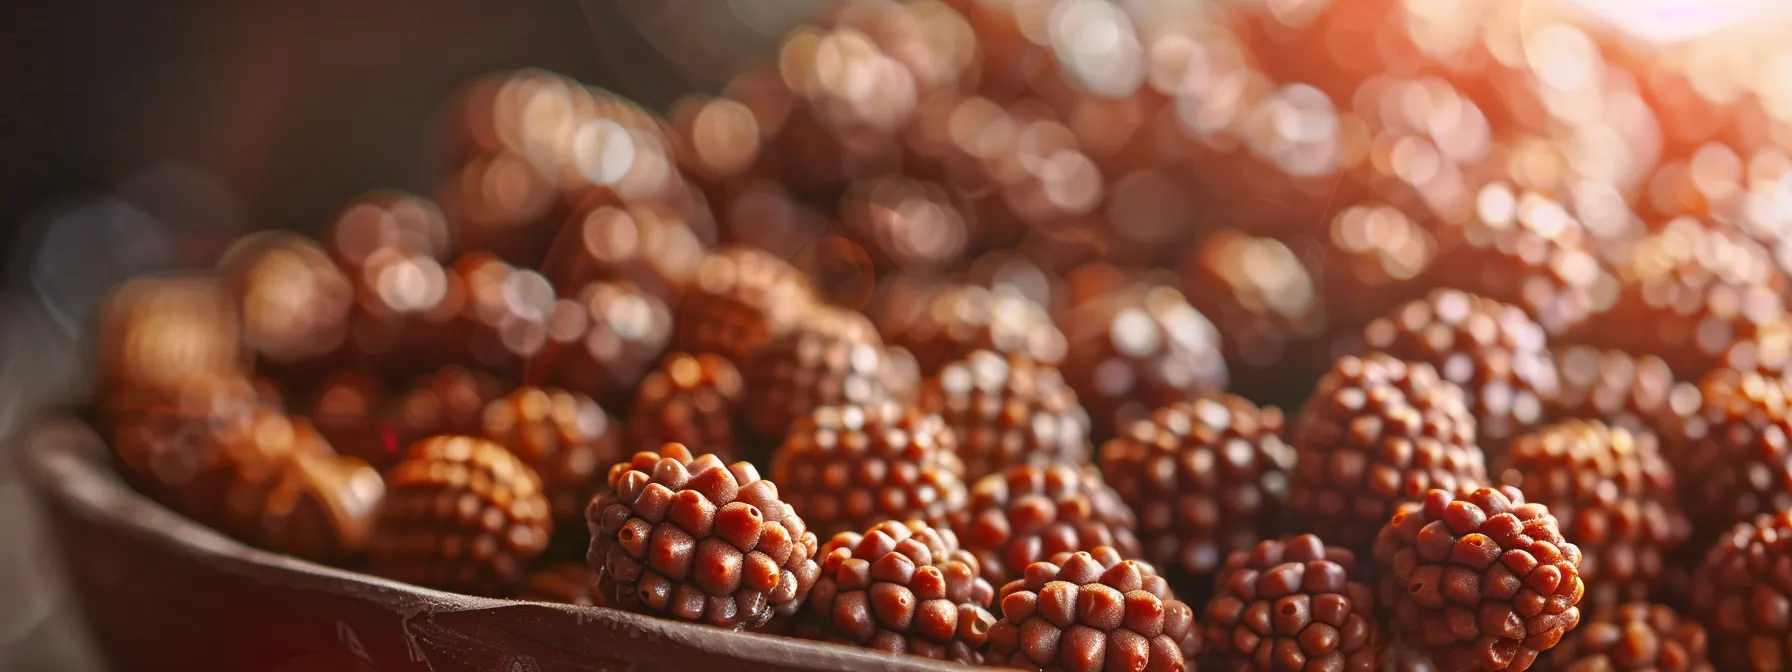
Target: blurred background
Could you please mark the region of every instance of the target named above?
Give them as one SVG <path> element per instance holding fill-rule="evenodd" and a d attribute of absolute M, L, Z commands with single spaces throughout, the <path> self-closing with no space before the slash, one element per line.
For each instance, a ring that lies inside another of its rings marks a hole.
<path fill-rule="evenodd" d="M 454 103 L 470 83 L 492 72 L 535 66 L 599 87 L 665 114 L 688 92 L 719 93 L 740 71 L 773 58 L 790 28 L 813 17 L 822 3 L 811 0 L 587 0 L 580 2 L 453 0 L 325 0 L 279 3 L 56 1 L 0 5 L 0 427 L 9 428 L 39 405 L 80 393 L 85 377 L 77 343 L 105 290 L 129 275 L 170 267 L 209 266 L 243 232 L 272 228 L 318 233 L 355 197 L 381 187 L 432 195 L 453 170 Z M 1479 110 L 1430 131 L 1443 154 L 1485 152 L 1490 132 L 1547 139 L 1555 153 L 1512 176 L 1523 188 L 1548 184 L 1590 228 L 1627 228 L 1637 215 L 1601 219 L 1601 201 L 1620 194 L 1664 215 L 1714 209 L 1775 167 L 1724 147 L 1792 148 L 1792 47 L 1782 43 L 1792 4 L 1767 0 L 1115 0 L 966 0 L 956 3 L 1028 17 L 1061 16 L 1075 6 L 1073 39 L 1045 40 L 1062 67 L 1099 97 L 1118 101 L 1155 86 L 1191 128 L 1225 114 L 1221 93 L 1189 77 L 1167 85 L 1158 66 L 1176 45 L 1153 20 L 1227 12 L 1245 22 L 1249 61 L 1275 82 L 1308 82 L 1270 94 L 1280 111 L 1261 137 L 1240 137 L 1284 176 L 1329 177 L 1354 149 L 1330 147 L 1313 128 L 1350 128 L 1339 115 L 1374 116 L 1358 86 L 1393 62 L 1452 84 Z M 55 588 L 53 564 L 10 466 L 0 467 L 0 595 L 24 597 L 0 608 L 0 669 L 89 669 L 97 664 Z M 1775 228 L 1792 219 L 1792 195 L 1764 205 L 1743 199 L 1741 218 Z M 1446 211 L 1451 197 L 1425 191 L 1413 178 L 1418 199 Z M 1238 54 L 1204 53 L 1210 73 Z M 1766 188 L 1792 191 L 1783 165 Z M 1410 169 L 1396 152 L 1387 159 L 1392 173 Z"/>

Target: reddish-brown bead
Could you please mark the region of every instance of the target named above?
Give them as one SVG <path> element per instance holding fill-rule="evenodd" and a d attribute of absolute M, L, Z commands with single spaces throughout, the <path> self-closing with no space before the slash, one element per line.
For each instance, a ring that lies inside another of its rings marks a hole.
<path fill-rule="evenodd" d="M 918 519 L 935 526 L 945 526 L 949 516 L 963 509 L 968 500 L 960 463 L 954 454 L 955 436 L 937 415 L 927 414 L 889 401 L 860 406 L 821 406 L 797 422 L 772 460 L 772 480 L 781 484 L 785 499 L 822 535 L 865 528 L 879 521 Z"/>
<path fill-rule="evenodd" d="M 1082 464 L 1089 460 L 1089 417 L 1057 369 L 1021 355 L 1004 355 L 981 349 L 963 360 L 948 364 L 923 384 L 917 405 L 926 412 L 939 414 L 957 435 L 957 453 L 965 466 L 968 481 L 1011 467 L 1024 464 Z"/>
<path fill-rule="evenodd" d="M 726 461 L 740 454 L 733 418 L 744 397 L 744 380 L 737 368 L 723 356 L 709 353 L 699 354 L 671 353 L 638 386 L 627 427 L 627 442 L 632 450 L 651 450 L 668 442 L 682 443 L 698 454 L 711 453 Z"/>
<path fill-rule="evenodd" d="M 1682 618 L 1673 608 L 1659 604 L 1633 602 L 1597 613 L 1563 638 L 1556 648 L 1540 658 L 1533 669 L 1542 672 L 1715 672 L 1708 656 L 1708 639 L 1705 628 L 1694 620 Z"/>
<path fill-rule="evenodd" d="M 1167 571 L 1205 585 L 1231 552 L 1250 549 L 1258 540 L 1270 535 L 1282 508 L 1295 455 L 1283 439 L 1284 417 L 1278 408 L 1257 406 L 1238 396 L 1218 394 L 1170 405 L 1123 429 L 1119 436 L 1103 445 L 1100 458 L 1103 475 L 1137 515 L 1146 558 Z"/>
<path fill-rule="evenodd" d="M 1160 286 L 1134 286 L 1078 304 L 1060 319 L 1069 344 L 1063 368 L 1067 380 L 1090 410 L 1097 438 L 1111 437 L 1129 421 L 1147 416 L 1154 409 L 1204 393 L 1224 390 L 1228 377 L 1218 331 L 1208 319 L 1192 307 L 1177 290 Z"/>
<path fill-rule="evenodd" d="M 669 345 L 674 331 L 673 313 L 659 297 L 626 283 L 596 282 L 584 286 L 569 298 L 556 302 L 548 322 L 547 341 L 540 354 L 528 362 L 525 379 L 585 394 L 605 406 L 620 407 L 632 399 L 636 385 Z"/>
<path fill-rule="evenodd" d="M 1020 577 L 1020 572 L 1030 564 L 1064 552 L 1087 551 L 1100 547 L 1111 547 L 1127 559 L 1140 558 L 1142 550 L 1134 532 L 1137 520 L 1129 509 L 1093 468 L 1058 464 L 1043 466 L 1018 466 L 980 478 L 971 489 L 969 506 L 952 518 L 952 529 L 962 532 L 964 547 L 978 558 L 984 575 L 993 584 L 1003 584 Z"/>
<path fill-rule="evenodd" d="M 1365 556 L 1382 524 L 1402 502 L 1418 501 L 1432 488 L 1474 487 L 1487 483 L 1485 460 L 1475 441 L 1475 423 L 1457 386 L 1441 379 L 1429 364 L 1404 362 L 1382 354 L 1339 359 L 1301 411 L 1292 434 L 1296 460 L 1286 504 L 1300 532 L 1325 533 L 1330 540 Z"/>
<path fill-rule="evenodd" d="M 617 423 L 596 403 L 584 395 L 554 388 L 523 387 L 489 404 L 484 409 L 483 436 L 507 448 L 540 476 L 557 525 L 577 527 L 589 500 L 604 487 L 609 467 L 627 458 L 619 441 Z"/>
<path fill-rule="evenodd" d="M 731 247 L 708 255 L 699 263 L 692 289 L 680 305 L 675 346 L 684 351 L 697 353 L 712 352 L 721 354 L 736 362 L 744 362 L 755 350 L 790 330 L 816 301 L 814 289 L 809 279 L 783 259 L 753 248 Z"/>
<path fill-rule="evenodd" d="M 1676 498 L 1674 475 L 1659 452 L 1655 436 L 1593 422 L 1569 420 L 1514 439 L 1504 463 L 1496 467 L 1501 482 L 1521 488 L 1528 500 L 1547 506 L 1565 535 L 1583 551 L 1580 573 L 1588 591 L 1584 603 L 1593 611 L 1605 611 L 1626 602 L 1662 597 L 1662 581 L 1675 552 L 1690 536 L 1691 527 Z"/>
<path fill-rule="evenodd" d="M 989 629 L 985 664 L 1032 670 L 1056 671 L 1118 669 L 1161 671 L 1192 669 L 1201 651 L 1201 632 L 1192 609 L 1173 595 L 1167 582 L 1147 563 L 1125 559 L 1114 548 L 1104 547 L 1091 550 L 1059 554 L 1026 567 L 1019 577 L 999 590 L 997 601 L 1004 615 Z"/>
<path fill-rule="evenodd" d="M 814 586 L 820 571 L 816 561 L 817 539 L 799 515 L 779 497 L 779 489 L 745 461 L 726 466 L 712 454 L 693 458 L 683 445 L 669 442 L 656 452 L 641 452 L 609 469 L 609 491 L 592 501 L 585 514 L 592 537 L 586 562 L 598 576 L 598 593 L 607 604 L 626 610 L 730 628 L 757 627 L 775 616 L 795 615 Z"/>
<path fill-rule="evenodd" d="M 1067 346 L 1065 338 L 1043 307 L 1009 289 L 960 284 L 931 284 L 904 292 L 887 291 L 875 315 L 879 327 L 891 343 L 905 347 L 914 353 L 923 373 L 932 375 L 951 362 L 963 359 L 980 349 L 1021 356 L 1052 366 L 1063 360 Z"/>
<path fill-rule="evenodd" d="M 1429 652 L 1438 672 L 1528 669 L 1581 620 L 1578 605 L 1586 589 L 1578 570 L 1581 558 L 1580 549 L 1565 539 L 1546 505 L 1526 502 L 1522 492 L 1509 487 L 1430 491 L 1421 502 L 1402 504 L 1376 538 L 1374 557 L 1381 576 L 1377 598 L 1392 617 L 1406 644 Z"/>
<path fill-rule="evenodd" d="M 772 443 L 784 437 L 794 421 L 823 405 L 867 405 L 886 399 L 907 399 L 914 390 L 890 389 L 889 383 L 902 377 L 891 373 L 892 360 L 872 325 L 863 315 L 844 309 L 818 305 L 810 308 L 787 332 L 759 348 L 742 366 L 743 380 L 755 393 L 746 397 L 742 415 L 759 438 Z"/>
<path fill-rule="evenodd" d="M 1667 455 L 1678 476 L 1686 509 L 1701 529 L 1718 530 L 1748 520 L 1758 514 L 1772 514 L 1792 508 L 1792 445 L 1787 439 L 1792 436 L 1792 380 L 1757 373 L 1718 369 L 1706 375 L 1698 385 L 1702 402 L 1697 413 L 1684 420 L 1683 434 Z"/>
<path fill-rule="evenodd" d="M 954 533 L 914 520 L 903 523 L 891 520 L 875 524 L 863 533 L 842 531 L 821 547 L 821 572 L 806 608 L 807 620 L 817 625 L 821 639 L 969 664 L 980 664 L 989 629 L 995 620 L 989 611 L 994 595 L 993 587 L 979 575 L 977 560 L 959 547 Z"/>
<path fill-rule="evenodd" d="M 422 586 L 478 595 L 505 596 L 522 581 L 529 564 L 546 548 L 552 528 L 551 510 L 538 475 L 514 455 L 496 443 L 466 436 L 436 436 L 417 442 L 387 474 L 387 498 L 370 551 L 370 572 Z"/>
<path fill-rule="evenodd" d="M 1284 541 L 1263 541 L 1250 550 L 1233 551 L 1216 578 L 1215 595 L 1205 609 L 1206 664 L 1221 670 L 1244 672 L 1272 672 L 1280 670 L 1330 670 L 1372 672 L 1380 669 L 1389 639 L 1376 615 L 1373 593 L 1361 578 L 1354 554 L 1340 547 L 1328 547 L 1315 535 L 1303 535 Z"/>
<path fill-rule="evenodd" d="M 1756 672 L 1788 669 L 1792 664 L 1792 511 L 1782 511 L 1739 524 L 1722 536 L 1693 575 L 1691 595 L 1692 613 L 1705 625 L 1710 637 L 1710 656 L 1717 669 Z"/>
<path fill-rule="evenodd" d="M 1477 422 L 1478 436 L 1483 448 L 1496 453 L 1506 440 L 1544 421 L 1546 411 L 1560 391 L 1554 359 L 1548 352 L 1544 329 L 1517 307 L 1452 289 L 1438 289 L 1421 299 L 1398 306 L 1390 315 L 1371 322 L 1362 333 L 1367 347 L 1408 361 L 1432 364 L 1442 378 L 1461 387 Z"/>

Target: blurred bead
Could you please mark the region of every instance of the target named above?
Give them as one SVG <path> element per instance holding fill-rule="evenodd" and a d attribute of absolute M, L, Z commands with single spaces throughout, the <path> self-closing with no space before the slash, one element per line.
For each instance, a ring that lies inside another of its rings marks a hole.
<path fill-rule="evenodd" d="M 1313 348 L 1328 323 L 1317 285 L 1304 262 L 1284 243 L 1268 237 L 1252 237 L 1232 228 L 1215 233 L 1189 249 L 1180 271 L 1181 287 L 1196 308 L 1213 319 L 1220 331 L 1229 370 L 1236 372 L 1234 391 L 1249 397 L 1281 403 L 1298 403 L 1304 382 L 1318 378 L 1314 358 L 1293 355 Z"/>
<path fill-rule="evenodd" d="M 353 294 L 350 282 L 316 243 L 297 235 L 279 232 L 264 232 L 245 237 L 225 253 L 218 269 L 239 299 L 245 342 L 263 359 L 278 362 L 289 362 L 324 355 L 338 348 L 346 337 Z"/>
<path fill-rule="evenodd" d="M 670 343 L 674 324 L 671 312 L 660 299 L 626 283 L 595 282 L 585 286 L 574 295 L 556 302 L 547 326 L 547 343 L 538 356 L 529 360 L 525 376 L 528 381 L 558 386 L 587 395 L 607 406 L 620 407 L 629 402 L 635 386 Z"/>
<path fill-rule="evenodd" d="M 323 436 L 342 454 L 357 457 L 370 463 L 377 469 L 383 469 L 398 459 L 403 444 L 388 417 L 391 394 L 382 382 L 359 370 L 341 370 L 325 375 L 305 409 Z"/>
<path fill-rule="evenodd" d="M 787 262 L 768 253 L 750 248 L 733 247 L 711 254 L 700 264 L 693 290 L 679 308 L 677 348 L 692 353 L 715 352 L 742 362 L 753 351 L 773 338 L 786 333 L 816 300 L 811 281 Z"/>
<path fill-rule="evenodd" d="M 378 471 L 364 461 L 354 457 L 302 452 L 289 461 L 270 489 L 263 507 L 257 539 L 267 549 L 325 562 L 360 555 L 371 539 L 385 492 L 384 482 Z"/>
<path fill-rule="evenodd" d="M 454 272 L 465 282 L 467 301 L 462 310 L 461 319 L 470 331 L 469 340 L 463 347 L 469 351 L 470 362 L 496 370 L 513 370 L 521 367 L 522 362 L 540 353 L 549 341 L 550 320 L 556 308 L 555 291 L 545 278 L 534 271 L 509 265 L 488 255 L 477 254 L 464 257 L 456 262 Z"/>
<path fill-rule="evenodd" d="M 488 404 L 483 411 L 483 436 L 507 448 L 541 477 L 542 485 L 557 524 L 576 530 L 583 519 L 586 506 L 603 486 L 610 466 L 628 457 L 619 442 L 620 424 L 587 396 L 552 388 L 523 387 Z"/>
<path fill-rule="evenodd" d="M 894 392 L 912 394 L 914 389 L 894 391 L 887 388 L 889 359 L 875 328 L 862 314 L 837 308 L 818 306 L 809 310 L 790 331 L 756 351 L 742 367 L 743 378 L 753 393 L 746 397 L 743 417 L 759 438 L 768 443 L 781 440 L 792 423 L 819 406 L 864 405 L 888 400 Z"/>
<path fill-rule="evenodd" d="M 407 446 L 423 438 L 441 434 L 478 436 L 482 426 L 485 406 L 508 391 L 502 381 L 489 374 L 457 366 L 448 366 L 413 382 L 410 388 L 395 400 L 386 415 L 399 446 Z"/>
<path fill-rule="evenodd" d="M 594 281 L 602 280 L 631 282 L 671 304 L 688 288 L 704 255 L 703 245 L 675 211 L 658 204 L 623 206 L 601 203 L 576 215 L 560 232 L 543 266 L 543 272 L 560 292 L 569 294 Z"/>
<path fill-rule="evenodd" d="M 434 202 L 416 195 L 393 191 L 378 191 L 358 198 L 345 208 L 330 226 L 325 244 L 334 260 L 350 269 L 361 269 L 378 250 L 390 249 L 405 254 L 418 254 L 437 259 L 445 259 L 449 253 L 450 237 L 446 219 Z"/>
<path fill-rule="evenodd" d="M 905 347 L 914 354 L 924 374 L 931 375 L 947 362 L 962 358 L 979 349 L 987 349 L 1006 354 L 1022 355 L 1045 364 L 1054 365 L 1063 360 L 1066 347 L 1065 339 L 1044 309 L 1010 290 L 992 290 L 973 285 L 940 284 L 913 288 L 891 287 L 875 315 L 880 328 L 892 343 Z"/>
<path fill-rule="evenodd" d="M 1067 379 L 1091 412 L 1097 439 L 1109 437 L 1128 422 L 1144 417 L 1154 409 L 1204 393 L 1225 390 L 1228 378 L 1218 330 L 1176 290 L 1161 286 L 1136 285 L 1073 308 L 1061 320 L 1069 346 L 1063 368 Z"/>
<path fill-rule="evenodd" d="M 725 462 L 732 462 L 740 457 L 733 417 L 742 403 L 745 390 L 742 376 L 733 363 L 714 353 L 699 354 L 671 353 L 638 386 L 627 425 L 626 450 L 653 451 L 668 442 L 682 443 L 696 454 L 715 454 Z"/>
<path fill-rule="evenodd" d="M 98 355 L 101 377 L 113 390 L 136 390 L 170 397 L 189 382 L 213 378 L 235 378 L 244 374 L 249 356 L 242 340 L 237 301 L 219 278 L 199 275 L 148 276 L 126 282 L 111 294 L 98 317 Z"/>

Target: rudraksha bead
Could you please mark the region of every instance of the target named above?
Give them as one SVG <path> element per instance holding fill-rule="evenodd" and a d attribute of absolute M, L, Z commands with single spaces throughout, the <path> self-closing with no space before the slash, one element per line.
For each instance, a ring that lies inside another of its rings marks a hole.
<path fill-rule="evenodd" d="M 1792 625 L 1787 604 L 1792 604 L 1792 580 L 1788 565 L 1792 562 L 1792 510 L 1758 516 L 1729 530 L 1707 554 L 1701 566 L 1694 572 L 1691 595 L 1692 612 L 1707 627 L 1710 638 L 1710 656 L 1717 669 L 1756 672 L 1783 670 L 1792 664 Z"/>
<path fill-rule="evenodd" d="M 1694 411 L 1698 397 L 1695 386 L 1678 381 L 1665 361 L 1652 355 L 1637 356 L 1617 350 L 1604 350 L 1587 346 L 1570 346 L 1555 350 L 1560 383 L 1560 393 L 1550 412 L 1552 420 L 1576 419 L 1595 420 L 1632 430 L 1649 430 L 1664 438 L 1681 432 L 1682 418 Z"/>
<path fill-rule="evenodd" d="M 1408 644 L 1428 650 L 1439 672 L 1468 672 L 1484 670 L 1525 670 L 1579 623 L 1584 584 L 1579 574 L 1580 550 L 1565 540 L 1547 506 L 1527 502 L 1515 487 L 1454 490 L 1431 490 L 1420 503 L 1403 503 L 1377 538 L 1374 557 L 1381 574 L 1378 597 Z"/>
<path fill-rule="evenodd" d="M 375 532 L 385 494 L 384 482 L 378 470 L 359 458 L 311 450 L 299 450 L 288 459 L 273 480 L 260 504 L 260 517 L 254 540 L 264 548 L 324 562 L 336 561 L 355 556 L 366 550 Z"/>
<path fill-rule="evenodd" d="M 539 355 L 526 364 L 526 379 L 586 394 L 605 406 L 620 407 L 632 399 L 637 384 L 667 348 L 673 333 L 673 314 L 661 299 L 626 283 L 597 282 L 583 286 L 575 295 L 557 302 L 550 320 L 547 344 Z"/>
<path fill-rule="evenodd" d="M 379 469 L 388 467 L 400 458 L 405 445 L 388 413 L 397 409 L 392 408 L 388 390 L 381 381 L 359 370 L 345 369 L 324 376 L 306 409 L 318 430 L 339 453 L 361 458 Z"/>
<path fill-rule="evenodd" d="M 1220 347 L 1219 331 L 1174 289 L 1158 286 L 1135 286 L 1075 306 L 1061 320 L 1069 346 L 1063 367 L 1065 377 L 1091 412 L 1097 439 L 1112 436 L 1129 421 L 1147 416 L 1151 410 L 1207 392 L 1224 390 L 1228 374 Z"/>
<path fill-rule="evenodd" d="M 1595 612 L 1572 631 L 1547 655 L 1540 657 L 1534 669 L 1544 672 L 1716 672 L 1708 656 L 1708 639 L 1705 628 L 1692 619 L 1683 619 L 1673 608 L 1660 604 L 1633 601 L 1604 612 Z"/>
<path fill-rule="evenodd" d="M 954 436 L 938 416 L 907 409 L 891 401 L 866 405 L 821 406 L 797 422 L 772 460 L 772 480 L 782 484 L 785 500 L 819 533 L 830 534 L 857 529 L 885 520 L 918 519 L 936 527 L 946 525 L 949 516 L 966 506 L 967 494 L 962 478 L 962 466 L 953 454 Z"/>
<path fill-rule="evenodd" d="M 1487 482 L 1486 463 L 1475 441 L 1475 423 L 1464 402 L 1460 388 L 1440 378 L 1429 364 L 1403 362 L 1380 353 L 1361 358 L 1344 356 L 1322 380 L 1314 395 L 1303 408 L 1292 433 L 1296 461 L 1286 503 L 1299 531 L 1326 534 L 1331 541 L 1365 556 L 1382 524 L 1400 503 L 1419 500 L 1432 488 L 1479 487 Z"/>
<path fill-rule="evenodd" d="M 1635 433 L 1594 421 L 1569 420 L 1517 438 L 1499 470 L 1499 481 L 1521 488 L 1528 500 L 1548 507 L 1566 536 L 1582 550 L 1581 575 L 1586 587 L 1585 605 L 1600 612 L 1630 601 L 1661 597 L 1663 574 L 1677 548 L 1689 538 L 1691 527 L 1677 500 L 1674 475 L 1658 451 L 1655 435 L 1645 432 Z"/>
<path fill-rule="evenodd" d="M 170 398 L 189 380 L 241 377 L 247 374 L 248 351 L 243 342 L 237 302 L 219 279 L 198 274 L 134 278 L 113 291 L 99 311 L 98 340 L 99 373 L 109 391 L 133 391 Z"/>
<path fill-rule="evenodd" d="M 524 579 L 529 563 L 547 547 L 552 529 L 551 510 L 537 475 L 518 458 L 496 443 L 471 437 L 442 435 L 425 439 L 411 446 L 403 459 L 387 473 L 387 498 L 370 551 L 370 570 L 376 574 L 426 587 L 485 596 L 506 596 Z"/>
<path fill-rule="evenodd" d="M 1044 308 L 1006 288 L 991 289 L 975 285 L 943 284 L 905 293 L 892 291 L 878 313 L 878 325 L 890 341 L 913 352 L 924 374 L 931 375 L 950 362 L 964 358 L 978 350 L 992 350 L 1000 353 L 1022 355 L 1045 364 L 1056 364 L 1063 360 L 1067 346 L 1065 339 Z"/>
<path fill-rule="evenodd" d="M 1786 439 L 1792 435 L 1792 381 L 1774 376 L 1720 369 L 1707 374 L 1700 383 L 1702 403 L 1698 412 L 1685 421 L 1683 444 L 1668 453 L 1680 484 L 1683 501 L 1698 528 L 1720 530 L 1760 515 L 1792 509 L 1792 446 Z"/>
<path fill-rule="evenodd" d="M 922 411 L 939 414 L 957 435 L 957 454 L 965 465 L 968 481 L 1021 464 L 1083 464 L 1089 460 L 1089 417 L 1057 369 L 1021 355 L 1005 355 L 981 349 L 963 360 L 948 364 L 923 385 L 918 404 Z"/>
<path fill-rule="evenodd" d="M 1431 364 L 1444 379 L 1461 387 L 1477 422 L 1478 437 L 1483 448 L 1496 454 L 1507 439 L 1544 421 L 1546 411 L 1560 390 L 1554 360 L 1546 346 L 1544 330 L 1519 308 L 1453 289 L 1439 289 L 1395 309 L 1389 316 L 1370 322 L 1363 333 L 1367 347 L 1405 360 Z"/>
<path fill-rule="evenodd" d="M 1102 474 L 1137 515 L 1146 558 L 1172 576 L 1190 578 L 1200 588 L 1232 552 L 1248 549 L 1273 531 L 1288 489 L 1289 473 L 1295 462 L 1294 450 L 1283 441 L 1284 417 L 1279 408 L 1257 406 L 1237 395 L 1212 395 L 1158 409 L 1149 418 L 1132 423 L 1101 448 Z M 1204 594 L 1205 590 L 1182 591 L 1190 596 Z"/>
<path fill-rule="evenodd" d="M 751 358 L 742 365 L 743 380 L 755 393 L 746 397 L 742 417 L 762 441 L 775 441 L 784 436 L 794 421 L 821 405 L 858 405 L 871 404 L 892 396 L 887 386 L 889 359 L 880 339 L 867 319 L 855 312 L 833 307 L 815 307 L 787 332 L 755 351 Z"/>
<path fill-rule="evenodd" d="M 619 441 L 620 426 L 600 406 L 584 395 L 554 388 L 523 387 L 486 405 L 483 416 L 483 436 L 507 448 L 539 476 L 557 526 L 577 526 L 589 501 L 604 486 L 609 467 L 628 458 Z"/>
<path fill-rule="evenodd" d="M 1002 616 L 990 630 L 986 664 L 1049 671 L 1141 670 L 1159 672 L 1192 669 L 1200 653 L 1201 632 L 1192 609 L 1173 595 L 1168 584 L 1146 563 L 1123 559 L 1121 553 L 1105 546 L 1088 552 L 1064 553 L 1027 566 L 1018 578 L 1000 589 L 998 600 Z"/>
<path fill-rule="evenodd" d="M 727 461 L 740 454 L 733 418 L 744 397 L 744 380 L 735 365 L 722 356 L 710 353 L 699 354 L 671 353 L 661 362 L 657 369 L 646 377 L 637 390 L 630 417 L 626 424 L 627 442 L 633 450 L 651 450 L 668 442 L 682 443 L 698 454 L 709 453 Z"/>
<path fill-rule="evenodd" d="M 710 254 L 699 264 L 693 289 L 680 305 L 676 347 L 687 352 L 714 352 L 743 363 L 754 350 L 790 330 L 816 300 L 813 286 L 801 272 L 787 262 L 766 252 L 751 248 L 733 247 Z"/>
<path fill-rule="evenodd" d="M 822 546 L 820 558 L 821 571 L 806 611 L 819 626 L 821 638 L 893 653 L 906 653 L 974 665 L 982 663 L 982 650 L 994 618 L 989 611 L 995 590 L 979 575 L 977 561 L 958 547 L 956 538 L 950 530 L 936 529 L 918 520 L 902 523 L 891 520 L 874 525 L 864 533 L 842 532 Z"/>
<path fill-rule="evenodd" d="M 265 360 L 282 364 L 325 355 L 338 348 L 347 337 L 350 311 L 354 304 L 353 288 L 348 279 L 317 243 L 296 234 L 270 231 L 254 234 L 234 244 L 219 262 L 220 271 L 238 298 L 246 344 Z"/>
<path fill-rule="evenodd" d="M 1388 638 L 1376 614 L 1372 589 L 1360 581 L 1362 575 L 1354 554 L 1343 548 L 1325 546 L 1317 536 L 1302 535 L 1286 541 L 1263 541 L 1250 550 L 1233 551 L 1216 579 L 1215 596 L 1205 609 L 1206 664 L 1230 672 L 1271 672 L 1279 670 L 1331 670 L 1369 672 L 1380 670 Z"/>
<path fill-rule="evenodd" d="M 1003 584 L 1021 577 L 1021 571 L 1031 563 L 1065 552 L 1087 551 L 1109 546 L 1128 559 L 1140 557 L 1141 547 L 1133 531 L 1137 521 L 1131 511 L 1093 468 L 1066 465 L 1020 466 L 985 476 L 972 486 L 968 507 L 952 517 L 952 528 L 963 532 L 963 546 L 979 560 L 983 574 L 993 584 Z"/>
<path fill-rule="evenodd" d="M 818 579 L 817 539 L 797 513 L 779 497 L 778 488 L 743 461 L 726 467 L 712 454 L 693 458 L 681 444 L 668 443 L 657 452 L 642 452 L 610 469 L 608 492 L 591 502 L 586 514 L 592 538 L 586 562 L 598 576 L 600 597 L 616 608 L 732 628 L 757 627 L 776 615 L 794 615 Z"/>
<path fill-rule="evenodd" d="M 505 393 L 504 382 L 487 373 L 458 366 L 448 366 L 415 381 L 410 389 L 395 400 L 388 415 L 401 445 L 409 446 L 429 436 L 446 435 L 479 436 L 482 430 L 485 406 Z"/>

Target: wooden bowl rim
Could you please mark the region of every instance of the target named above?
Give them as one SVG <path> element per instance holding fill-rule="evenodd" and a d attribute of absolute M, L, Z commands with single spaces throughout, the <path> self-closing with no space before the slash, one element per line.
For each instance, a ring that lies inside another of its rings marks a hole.
<path fill-rule="evenodd" d="M 292 588 L 324 593 L 343 599 L 373 602 L 411 617 L 472 610 L 547 609 L 571 614 L 580 624 L 636 632 L 645 640 L 701 651 L 749 663 L 817 669 L 906 672 L 965 666 L 916 656 L 890 655 L 849 646 L 766 634 L 732 631 L 605 608 L 470 596 L 420 587 L 255 548 L 182 516 L 134 490 L 121 479 L 112 464 L 106 444 L 90 423 L 69 412 L 50 412 L 29 423 L 10 441 L 29 488 L 54 511 L 91 520 L 117 533 L 130 535 L 210 568 L 257 581 L 277 581 Z"/>

